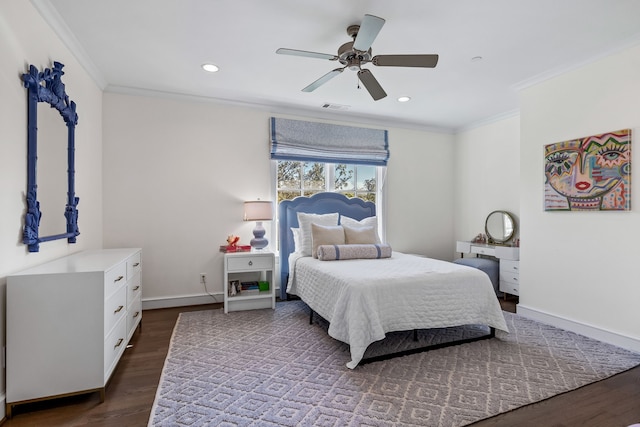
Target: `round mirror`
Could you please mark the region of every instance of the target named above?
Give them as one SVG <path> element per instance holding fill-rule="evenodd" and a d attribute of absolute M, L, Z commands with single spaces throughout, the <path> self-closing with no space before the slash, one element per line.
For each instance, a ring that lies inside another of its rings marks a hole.
<path fill-rule="evenodd" d="M 516 227 L 514 218 L 507 211 L 494 211 L 489 214 L 485 223 L 485 231 L 491 243 L 491 242 L 500 244 L 508 241 L 514 236 Z"/>

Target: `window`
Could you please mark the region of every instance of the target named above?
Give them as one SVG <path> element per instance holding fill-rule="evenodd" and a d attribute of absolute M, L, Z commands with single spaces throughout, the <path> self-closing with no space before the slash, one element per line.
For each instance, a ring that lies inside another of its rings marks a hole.
<path fill-rule="evenodd" d="M 379 199 L 378 194 L 378 176 L 382 168 L 371 165 L 357 165 L 294 161 L 280 160 L 277 164 L 276 190 L 278 203 L 283 200 L 290 200 L 299 196 L 309 196 L 316 193 L 327 191 L 337 192 L 350 197 L 356 197 L 376 203 Z"/>
<path fill-rule="evenodd" d="M 310 196 L 316 193 L 330 191 L 344 194 L 348 197 L 358 197 L 376 204 L 376 212 L 380 236 L 384 236 L 384 223 L 382 219 L 384 215 L 382 187 L 386 167 L 355 164 L 310 162 L 283 160 L 273 161 L 275 165 L 275 194 L 277 194 L 277 204 L 284 200 L 290 200 L 300 196 Z M 276 209 L 276 218 L 273 224 L 273 236 L 278 236 L 277 227 L 277 221 L 278 209 Z M 279 247 L 279 241 L 275 244 Z"/>

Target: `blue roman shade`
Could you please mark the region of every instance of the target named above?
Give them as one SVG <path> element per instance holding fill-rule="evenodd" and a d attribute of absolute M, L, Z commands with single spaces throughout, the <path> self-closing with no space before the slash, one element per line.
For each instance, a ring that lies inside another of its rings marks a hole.
<path fill-rule="evenodd" d="M 271 117 L 271 159 L 285 160 L 373 165 L 386 167 L 389 156 L 388 141 L 388 130 L 381 130 L 287 119 Z"/>

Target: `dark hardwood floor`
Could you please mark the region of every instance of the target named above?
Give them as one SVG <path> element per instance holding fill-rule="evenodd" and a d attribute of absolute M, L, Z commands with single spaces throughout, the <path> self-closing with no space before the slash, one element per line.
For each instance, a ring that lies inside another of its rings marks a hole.
<path fill-rule="evenodd" d="M 146 426 L 150 413 L 174 324 L 180 312 L 217 308 L 220 304 L 152 310 L 144 311 L 142 330 L 137 331 L 131 342 L 131 347 L 126 350 L 106 390 L 106 401 L 101 404 L 97 393 L 23 405 L 15 407 L 13 418 L 4 422 L 2 427 L 35 426 L 98 426 L 111 427 Z M 559 396 L 476 423 L 474 426 L 532 427 L 549 426 L 560 427 L 564 426 L 625 427 L 634 423 L 640 423 L 640 366 L 608 379 Z M 517 300 L 501 300 L 502 309 L 514 312 Z"/>

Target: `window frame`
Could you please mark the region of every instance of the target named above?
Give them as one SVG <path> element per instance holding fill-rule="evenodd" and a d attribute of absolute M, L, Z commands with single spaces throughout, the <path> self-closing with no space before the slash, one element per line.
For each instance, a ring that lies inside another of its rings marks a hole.
<path fill-rule="evenodd" d="M 378 232 L 383 242 L 386 241 L 386 187 L 385 183 L 387 167 L 378 165 L 369 165 L 375 167 L 376 189 L 376 214 L 378 226 Z M 271 194 L 273 194 L 272 201 L 276 207 L 275 212 L 274 219 L 271 223 L 271 240 L 274 250 L 278 255 L 279 251 L 278 231 L 279 227 L 279 209 L 277 179 L 278 179 L 278 161 L 285 161 L 287 160 L 271 159 Z M 342 193 L 342 190 L 335 190 L 334 186 L 335 182 L 335 164 L 345 164 L 357 166 L 367 166 L 356 163 L 352 163 L 342 162 L 338 163 L 324 162 L 316 162 L 325 164 L 325 187 L 324 192 L 331 192 Z M 357 188 L 357 178 L 354 182 L 354 187 Z"/>

